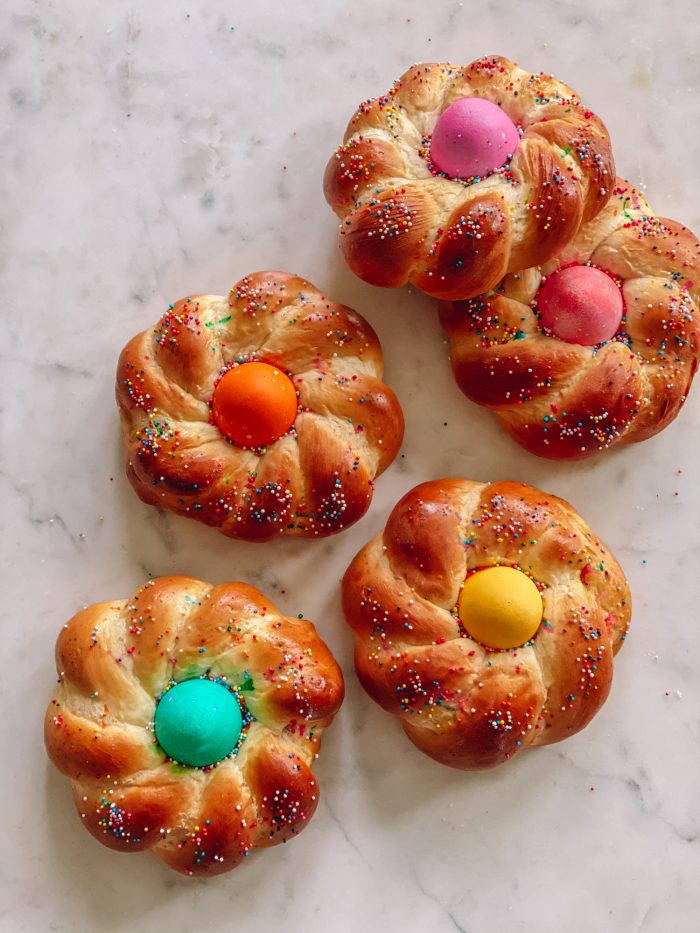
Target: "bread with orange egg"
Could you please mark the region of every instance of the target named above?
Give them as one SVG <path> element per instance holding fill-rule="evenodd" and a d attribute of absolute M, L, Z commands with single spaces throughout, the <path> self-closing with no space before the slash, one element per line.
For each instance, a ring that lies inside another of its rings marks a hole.
<path fill-rule="evenodd" d="M 228 536 L 261 542 L 285 534 L 310 537 L 332 535 L 357 521 L 369 507 L 375 478 L 394 460 L 403 439 L 404 421 L 397 397 L 382 380 L 384 356 L 373 328 L 357 312 L 328 298 L 308 281 L 283 272 L 260 272 L 242 278 L 226 296 L 196 295 L 177 301 L 157 323 L 129 341 L 119 358 L 116 391 L 123 431 L 128 477 L 142 501 L 215 527 Z"/>

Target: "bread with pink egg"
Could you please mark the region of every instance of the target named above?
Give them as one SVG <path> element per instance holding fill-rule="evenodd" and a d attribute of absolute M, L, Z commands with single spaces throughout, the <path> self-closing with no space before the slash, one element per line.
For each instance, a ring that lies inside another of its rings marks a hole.
<path fill-rule="evenodd" d="M 451 341 L 452 366 L 458 385 L 470 399 L 493 410 L 503 427 L 527 450 L 549 459 L 582 459 L 619 444 L 645 440 L 663 430 L 679 413 L 687 397 L 700 359 L 700 243 L 692 232 L 674 220 L 656 216 L 639 190 L 619 178 L 605 210 L 582 227 L 574 242 L 548 263 L 506 276 L 495 290 L 468 301 L 445 301 L 440 304 L 440 319 Z"/>
<path fill-rule="evenodd" d="M 598 117 L 583 105 L 575 92 L 552 76 L 527 72 L 500 56 L 486 56 L 465 67 L 446 63 L 418 64 L 410 68 L 385 95 L 362 103 L 348 124 L 344 140 L 327 165 L 323 187 L 328 202 L 340 219 L 340 247 L 351 269 L 364 280 L 378 286 L 399 287 L 409 283 L 435 297 L 448 300 L 469 299 L 495 286 L 506 273 L 547 261 L 574 239 L 581 225 L 592 220 L 606 205 L 616 175 L 608 132 Z"/>

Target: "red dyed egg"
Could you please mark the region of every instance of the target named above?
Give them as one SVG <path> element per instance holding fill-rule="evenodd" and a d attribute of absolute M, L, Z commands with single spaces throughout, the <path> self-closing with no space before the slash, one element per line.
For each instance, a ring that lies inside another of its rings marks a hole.
<path fill-rule="evenodd" d="M 612 279 L 603 272 L 590 266 L 576 265 L 567 267 L 548 277 L 537 296 L 537 309 L 542 327 L 553 335 L 566 342 L 592 346 L 610 340 L 618 330 L 624 310 L 624 305 L 621 291 Z"/>

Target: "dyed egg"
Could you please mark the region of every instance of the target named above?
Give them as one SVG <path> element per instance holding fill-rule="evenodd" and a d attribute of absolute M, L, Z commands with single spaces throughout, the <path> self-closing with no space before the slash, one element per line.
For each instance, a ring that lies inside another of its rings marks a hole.
<path fill-rule="evenodd" d="M 241 446 L 260 447 L 268 445 L 286 433 L 292 425 L 297 415 L 297 395 L 292 382 L 288 376 L 275 366 L 262 362 L 247 362 L 227 371 L 216 386 L 212 398 L 212 414 L 217 427 L 228 438 Z"/>
<path fill-rule="evenodd" d="M 488 100 L 475 97 L 461 99 L 452 104 L 439 116 L 433 132 L 430 148 L 431 160 L 439 170 L 452 177 L 465 178 L 485 175 L 502 166 L 515 150 L 520 139 L 516 126 L 502 109 Z"/>
<path fill-rule="evenodd" d="M 537 309 L 542 327 L 553 335 L 566 342 L 592 346 L 610 340 L 618 330 L 624 310 L 622 293 L 610 276 L 592 266 L 574 265 L 565 268 L 548 277 L 537 296 Z"/>
<path fill-rule="evenodd" d="M 505 649 L 518 647 L 529 641 L 537 631 L 543 615 L 543 603 L 536 585 L 526 574 L 516 568 L 496 566 L 475 572 L 464 581 L 458 604 L 459 615 L 467 633 L 481 644 L 494 649 Z"/>
<path fill-rule="evenodd" d="M 163 695 L 156 708 L 154 723 L 156 740 L 167 756 L 181 764 L 196 767 L 211 765 L 226 757 L 235 748 L 242 730 L 242 714 L 235 695 L 222 684 L 203 678 L 194 678 L 177 683 Z"/>

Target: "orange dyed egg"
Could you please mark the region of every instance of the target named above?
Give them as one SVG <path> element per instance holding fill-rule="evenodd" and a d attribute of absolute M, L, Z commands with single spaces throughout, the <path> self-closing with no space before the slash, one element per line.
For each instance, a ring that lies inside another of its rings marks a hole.
<path fill-rule="evenodd" d="M 297 395 L 292 382 L 288 376 L 275 366 L 262 362 L 248 362 L 231 369 L 221 378 L 214 391 L 212 399 L 212 414 L 217 427 L 228 438 L 241 446 L 258 447 L 269 445 L 287 432 L 294 422 L 297 412 Z"/>

